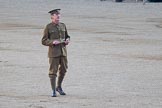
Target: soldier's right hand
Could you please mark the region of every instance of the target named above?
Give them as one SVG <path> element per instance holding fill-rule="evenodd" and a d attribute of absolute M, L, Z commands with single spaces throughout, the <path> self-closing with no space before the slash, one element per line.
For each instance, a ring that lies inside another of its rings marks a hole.
<path fill-rule="evenodd" d="M 60 42 L 56 40 L 55 41 L 54 39 L 53 44 L 56 45 L 60 44 Z"/>

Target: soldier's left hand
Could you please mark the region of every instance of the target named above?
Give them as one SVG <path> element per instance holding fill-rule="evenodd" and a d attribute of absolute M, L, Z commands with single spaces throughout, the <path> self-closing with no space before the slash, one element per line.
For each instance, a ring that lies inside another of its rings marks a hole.
<path fill-rule="evenodd" d="M 65 45 L 68 45 L 70 41 L 68 40 L 66 40 L 65 43 Z"/>

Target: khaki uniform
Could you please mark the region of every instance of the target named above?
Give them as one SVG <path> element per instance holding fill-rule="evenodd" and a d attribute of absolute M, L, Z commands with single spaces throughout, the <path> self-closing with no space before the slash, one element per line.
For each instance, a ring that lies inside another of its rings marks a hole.
<path fill-rule="evenodd" d="M 65 24 L 63 23 L 56 24 L 52 23 L 49 23 L 46 27 L 44 31 L 44 34 L 42 40 L 42 44 L 46 46 L 49 46 L 48 54 L 50 67 L 49 70 L 49 77 L 52 78 L 57 76 L 57 71 L 59 71 L 59 78 L 63 79 L 64 76 L 66 72 L 68 67 L 67 64 L 67 53 L 66 46 L 64 42 L 67 39 L 71 37 L 69 36 L 68 35 L 67 30 Z M 63 43 L 60 44 L 58 45 L 53 45 L 53 41 L 56 40 Z"/>

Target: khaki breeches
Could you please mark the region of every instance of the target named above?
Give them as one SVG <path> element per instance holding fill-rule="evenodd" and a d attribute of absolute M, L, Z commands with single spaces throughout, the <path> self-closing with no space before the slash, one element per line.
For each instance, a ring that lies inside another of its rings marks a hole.
<path fill-rule="evenodd" d="M 49 62 L 50 66 L 49 71 L 49 76 L 50 78 L 57 77 L 57 71 L 59 75 L 59 76 L 64 77 L 64 76 L 67 71 L 68 65 L 67 66 L 68 60 L 67 62 L 67 57 L 63 56 L 59 56 L 61 57 L 55 57 L 49 58 Z"/>

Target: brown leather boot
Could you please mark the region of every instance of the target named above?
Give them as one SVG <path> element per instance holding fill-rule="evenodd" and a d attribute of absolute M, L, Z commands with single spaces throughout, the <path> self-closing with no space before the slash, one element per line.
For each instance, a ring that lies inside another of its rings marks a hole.
<path fill-rule="evenodd" d="M 63 91 L 61 85 L 62 87 L 62 81 L 63 83 L 64 76 L 59 76 L 58 79 L 56 91 L 59 92 L 60 95 L 65 95 L 67 94 Z"/>
<path fill-rule="evenodd" d="M 57 87 L 56 90 L 60 95 L 66 95 L 66 94 L 62 89 L 61 87 Z"/>
<path fill-rule="evenodd" d="M 50 78 L 51 85 L 52 91 L 53 89 L 52 97 L 56 97 L 57 96 L 56 93 L 56 77 L 52 78 Z"/>

